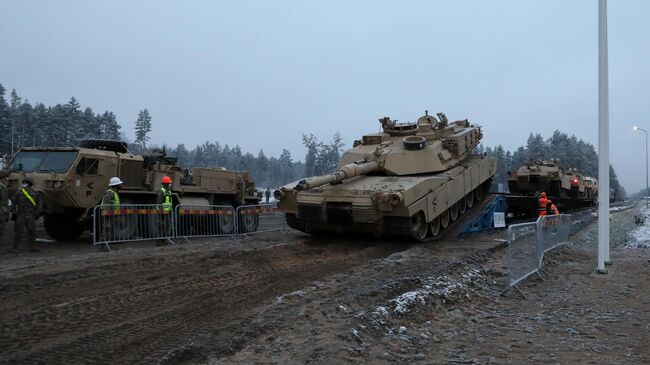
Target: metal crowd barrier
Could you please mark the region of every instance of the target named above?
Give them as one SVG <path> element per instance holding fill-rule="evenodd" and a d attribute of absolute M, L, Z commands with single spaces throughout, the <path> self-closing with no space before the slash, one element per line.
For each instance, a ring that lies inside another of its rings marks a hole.
<path fill-rule="evenodd" d="M 245 235 L 253 233 L 270 232 L 288 229 L 285 218 L 284 213 L 277 210 L 277 206 L 274 204 L 261 204 L 257 205 L 240 206 L 236 209 L 237 223 L 237 235 Z"/>
<path fill-rule="evenodd" d="M 542 243 L 543 253 L 567 243 L 568 241 L 571 228 L 570 216 L 565 214 L 558 215 L 549 215 L 538 218 L 538 224 L 540 227 L 540 238 Z"/>
<path fill-rule="evenodd" d="M 175 214 L 171 211 L 166 211 L 162 209 L 161 205 L 155 204 L 121 204 L 117 209 L 112 205 L 100 205 L 95 207 L 93 211 L 93 245 L 105 245 L 109 249 L 111 243 L 134 241 L 151 240 L 155 239 L 167 241 L 175 237 Z"/>
<path fill-rule="evenodd" d="M 549 215 L 539 217 L 536 222 L 517 224 L 509 226 L 508 231 L 508 281 L 506 290 L 516 286 L 520 282 L 535 273 L 538 273 L 543 264 L 544 253 L 548 251 L 568 243 L 571 226 L 571 215 L 562 214 L 560 215 Z"/>
<path fill-rule="evenodd" d="M 175 214 L 177 218 L 177 227 L 176 231 L 177 237 L 182 237 L 187 239 L 189 237 L 211 237 L 230 236 L 236 233 L 236 221 L 233 207 L 225 205 L 178 205 L 175 209 Z"/>
<path fill-rule="evenodd" d="M 177 238 L 188 239 L 194 237 L 201 237 L 244 236 L 255 233 L 278 231 L 288 228 L 283 213 L 279 212 L 275 204 L 267 204 L 240 206 L 236 209 L 231 206 L 223 205 L 178 205 L 171 211 L 163 211 L 160 205 L 144 205 L 122 204 L 117 210 L 111 205 L 98 206 L 93 209 L 93 244 L 97 245 L 102 244 L 109 248 L 111 243 L 150 240 L 156 239 L 172 241 Z"/>
<path fill-rule="evenodd" d="M 528 223 L 514 224 L 508 227 L 508 253 L 507 257 L 508 263 L 508 287 L 512 287 L 537 271 L 539 267 L 539 262 L 537 248 L 538 233 L 537 222 Z"/>

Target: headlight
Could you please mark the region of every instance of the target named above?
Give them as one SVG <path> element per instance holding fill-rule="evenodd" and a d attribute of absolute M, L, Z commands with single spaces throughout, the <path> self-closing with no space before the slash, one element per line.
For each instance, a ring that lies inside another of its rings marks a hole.
<path fill-rule="evenodd" d="M 401 199 L 401 195 L 398 193 L 391 193 L 389 196 L 389 201 L 391 205 L 396 206 L 400 203 Z"/>

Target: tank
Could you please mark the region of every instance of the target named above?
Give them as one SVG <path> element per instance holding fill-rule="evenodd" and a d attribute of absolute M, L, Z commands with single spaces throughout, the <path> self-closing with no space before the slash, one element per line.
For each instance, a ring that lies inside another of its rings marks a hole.
<path fill-rule="evenodd" d="M 532 161 L 522 166 L 516 171 L 508 171 L 508 185 L 510 192 L 514 194 L 531 195 L 535 195 L 542 191 L 544 191 L 551 196 L 565 198 L 579 198 L 594 199 L 597 195 L 597 181 L 595 178 L 582 175 L 573 169 L 566 169 L 562 167 L 559 160 L 555 159 L 553 160 L 539 161 Z"/>
<path fill-rule="evenodd" d="M 450 123 L 444 113 L 438 113 L 437 118 L 426 113 L 414 123 L 398 123 L 387 117 L 379 119 L 383 132 L 365 135 L 343 154 L 336 171 L 325 175 L 306 178 L 284 186 L 273 193 L 278 201 L 278 209 L 284 212 L 289 226 L 300 231 L 315 234 L 326 232 L 363 232 L 377 236 L 392 235 L 419 241 L 436 236 L 452 222 L 483 198 L 496 169 L 496 160 L 490 157 L 470 153 L 483 137 L 481 127 L 462 120 Z"/>
<path fill-rule="evenodd" d="M 210 205 L 226 205 L 235 207 L 246 204 L 257 204 L 260 200 L 255 195 L 255 184 L 247 171 L 230 171 L 219 167 L 207 168 L 183 169 L 177 165 L 175 158 L 167 156 L 164 150 L 155 151 L 150 155 L 141 155 L 130 152 L 126 143 L 112 140 L 85 140 L 77 147 L 25 147 L 18 151 L 9 164 L 8 188 L 11 194 L 19 188 L 23 178 L 29 177 L 34 180 L 34 188 L 44 200 L 44 227 L 49 236 L 60 241 L 73 239 L 92 226 L 92 210 L 100 201 L 111 177 L 119 176 L 123 182 L 120 198 L 122 204 L 155 204 L 157 194 L 161 187 L 160 179 L 166 175 L 172 178 L 173 200 L 175 204 Z M 234 230 L 233 217 L 222 215 L 219 222 L 224 233 Z M 250 219 L 248 224 L 257 225 L 257 219 Z M 247 231 L 253 231 L 256 227 L 243 227 Z"/>

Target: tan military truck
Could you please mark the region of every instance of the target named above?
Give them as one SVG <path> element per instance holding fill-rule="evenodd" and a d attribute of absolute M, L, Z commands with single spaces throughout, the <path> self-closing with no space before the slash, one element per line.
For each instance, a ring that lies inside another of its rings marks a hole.
<path fill-rule="evenodd" d="M 225 205 L 235 207 L 247 204 L 257 204 L 260 200 L 255 195 L 255 185 L 248 172 L 226 170 L 222 168 L 195 168 L 191 172 L 178 166 L 175 158 L 169 157 L 162 150 L 150 155 L 141 155 L 130 152 L 125 142 L 108 140 L 86 140 L 78 147 L 24 147 L 16 154 L 8 165 L 9 172 L 8 185 L 10 192 L 18 189 L 24 177 L 31 177 L 35 182 L 34 189 L 38 191 L 44 200 L 44 224 L 46 232 L 54 239 L 62 241 L 77 238 L 84 230 L 91 229 L 93 208 L 98 205 L 111 177 L 118 176 L 124 183 L 120 192 L 121 204 L 155 204 L 162 176 L 171 176 L 174 204 L 205 205 Z M 221 233 L 234 231 L 234 215 L 218 216 Z M 245 231 L 255 230 L 256 219 L 246 219 Z"/>
<path fill-rule="evenodd" d="M 450 123 L 442 112 L 437 118 L 426 113 L 414 123 L 397 123 L 389 118 L 380 119 L 383 132 L 364 135 L 361 140 L 355 141 L 354 146 L 343 154 L 337 170 L 331 174 L 307 178 L 284 186 L 273 193 L 278 201 L 278 209 L 285 212 L 288 225 L 304 232 L 315 234 L 326 231 L 345 232 L 367 232 L 376 236 L 393 235 L 420 241 L 433 237 L 484 197 L 496 169 L 496 159 L 470 153 L 483 137 L 480 127 L 463 120 Z"/>

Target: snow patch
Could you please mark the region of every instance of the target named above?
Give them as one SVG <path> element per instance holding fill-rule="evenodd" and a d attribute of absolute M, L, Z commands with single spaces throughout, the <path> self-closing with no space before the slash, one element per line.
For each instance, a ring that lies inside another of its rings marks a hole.
<path fill-rule="evenodd" d="M 620 247 L 627 248 L 650 248 L 650 208 L 642 208 L 639 212 L 645 219 L 644 225 L 637 227 L 631 234 L 632 239 Z"/>
<path fill-rule="evenodd" d="M 393 299 L 389 300 L 390 306 L 395 314 L 402 315 L 407 313 L 414 307 L 418 305 L 425 305 L 430 298 L 439 298 L 445 303 L 455 294 L 463 292 L 468 288 L 469 284 L 484 276 L 476 269 L 471 269 L 457 277 L 450 277 L 445 275 L 438 277 L 429 277 L 423 280 L 424 284 L 417 290 L 406 292 Z M 378 316 L 387 317 L 390 312 L 386 307 L 380 306 L 375 309 L 374 314 Z"/>
<path fill-rule="evenodd" d="M 299 290 L 293 292 L 284 294 L 280 296 L 277 296 L 275 300 L 276 304 L 282 303 L 289 299 L 296 297 L 304 298 L 305 293 L 303 291 Z"/>

